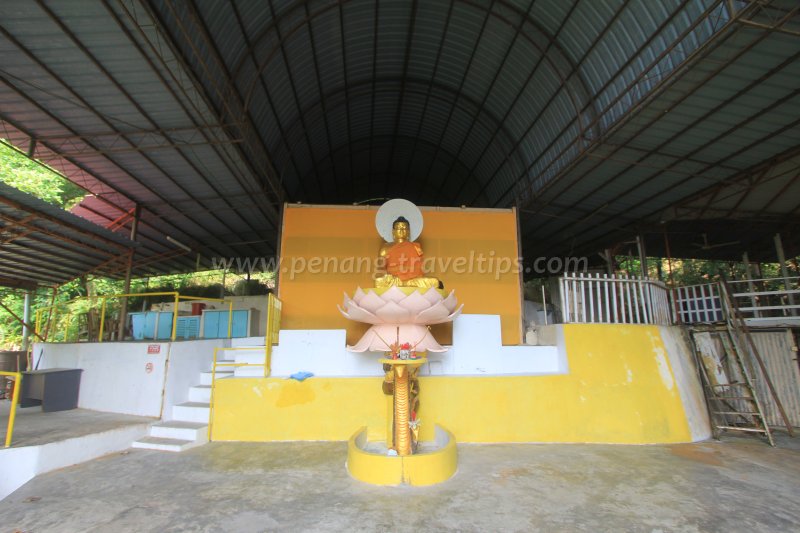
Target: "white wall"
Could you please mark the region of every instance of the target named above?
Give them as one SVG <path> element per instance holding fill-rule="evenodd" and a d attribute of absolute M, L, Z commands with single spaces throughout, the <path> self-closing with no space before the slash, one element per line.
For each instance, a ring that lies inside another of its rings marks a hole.
<path fill-rule="evenodd" d="M 126 342 L 51 344 L 35 344 L 34 349 L 34 366 L 41 356 L 38 369 L 57 368 L 82 368 L 78 407 L 86 409 L 161 418 L 171 416 L 172 406 L 187 401 L 189 388 L 200 383 L 200 373 L 211 369 L 214 348 L 229 345 L 228 339 L 203 340 L 172 342 Z"/>
<path fill-rule="evenodd" d="M 449 351 L 439 354 L 429 354 L 428 372 L 432 375 L 532 375 L 562 374 L 568 372 L 566 355 L 563 351 L 563 342 L 557 343 L 562 347 L 554 346 L 503 346 L 501 336 L 501 324 L 499 315 L 462 314 L 456 317 L 453 326 L 453 344 Z M 426 375 L 425 368 L 420 373 Z"/>
<path fill-rule="evenodd" d="M 496 315 L 459 315 L 454 322 L 452 347 L 444 353 L 428 353 L 429 362 L 420 369 L 420 375 L 541 375 L 566 373 L 568 369 L 562 341 L 559 346 L 503 346 L 501 340 L 500 317 Z M 345 330 L 281 330 L 279 344 L 273 348 L 272 363 L 272 377 L 286 377 L 298 371 L 307 371 L 321 377 L 343 377 L 382 376 L 383 372 L 378 360 L 383 356 L 382 352 L 353 353 L 346 350 Z M 238 362 L 261 363 L 264 357 L 262 352 L 234 352 Z M 240 376 L 257 375 L 264 370 L 258 369 L 237 369 L 236 374 Z M 232 340 L 233 346 L 244 345 L 246 340 Z"/>
<path fill-rule="evenodd" d="M 110 343 L 36 344 L 34 348 L 34 367 L 42 354 L 38 368 L 82 368 L 78 407 L 93 410 L 154 417 L 161 417 L 162 395 L 166 372 L 166 364 L 171 342 L 136 343 L 108 342 Z M 150 347 L 159 353 L 147 353 Z"/>

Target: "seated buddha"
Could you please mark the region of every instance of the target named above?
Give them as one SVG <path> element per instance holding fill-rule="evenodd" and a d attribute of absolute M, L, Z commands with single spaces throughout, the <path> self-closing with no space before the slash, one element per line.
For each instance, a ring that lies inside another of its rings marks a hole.
<path fill-rule="evenodd" d="M 443 284 L 437 278 L 425 276 L 422 268 L 423 260 L 423 252 L 420 244 L 409 240 L 410 232 L 410 223 L 405 217 L 399 217 L 392 223 L 392 236 L 393 242 L 382 246 L 379 255 L 384 261 L 387 274 L 376 278 L 375 283 L 376 287 L 381 288 L 396 286 L 402 287 L 443 288 Z"/>

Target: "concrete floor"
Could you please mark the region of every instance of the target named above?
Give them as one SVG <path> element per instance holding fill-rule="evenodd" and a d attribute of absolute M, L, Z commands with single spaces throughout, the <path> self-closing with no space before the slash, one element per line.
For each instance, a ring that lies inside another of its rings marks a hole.
<path fill-rule="evenodd" d="M 40 407 L 18 408 L 12 436 L 12 447 L 18 447 L 40 445 L 103 432 L 132 425 L 154 423 L 157 419 L 153 418 L 102 412 L 80 409 L 43 413 Z M 7 430 L 7 423 L 11 402 L 0 400 L 0 446 L 4 442 Z"/>
<path fill-rule="evenodd" d="M 0 502 L 0 531 L 38 532 L 191 532 L 318 531 L 689 531 L 795 531 L 800 520 L 800 440 L 782 436 L 776 449 L 755 438 L 726 438 L 721 442 L 653 446 L 524 444 L 459 445 L 459 471 L 449 482 L 426 488 L 368 486 L 349 477 L 345 469 L 346 443 L 213 443 L 178 454 L 140 450 L 131 450 L 39 476 Z"/>

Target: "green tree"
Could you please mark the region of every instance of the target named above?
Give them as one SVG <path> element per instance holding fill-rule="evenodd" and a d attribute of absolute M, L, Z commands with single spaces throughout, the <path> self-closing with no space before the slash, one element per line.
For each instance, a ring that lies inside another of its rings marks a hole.
<path fill-rule="evenodd" d="M 56 205 L 65 209 L 69 209 L 78 203 L 86 194 L 85 190 L 71 182 L 51 168 L 28 157 L 10 145 L 7 141 L 0 139 L 0 181 L 5 183 L 19 190 L 35 196 L 49 203 Z"/>

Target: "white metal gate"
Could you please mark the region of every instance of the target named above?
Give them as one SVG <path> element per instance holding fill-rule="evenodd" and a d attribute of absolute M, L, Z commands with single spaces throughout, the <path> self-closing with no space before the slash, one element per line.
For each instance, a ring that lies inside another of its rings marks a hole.
<path fill-rule="evenodd" d="M 668 291 L 663 282 L 635 277 L 618 277 L 605 274 L 577 273 L 559 278 L 563 323 L 614 323 L 671 325 L 673 321 Z"/>

